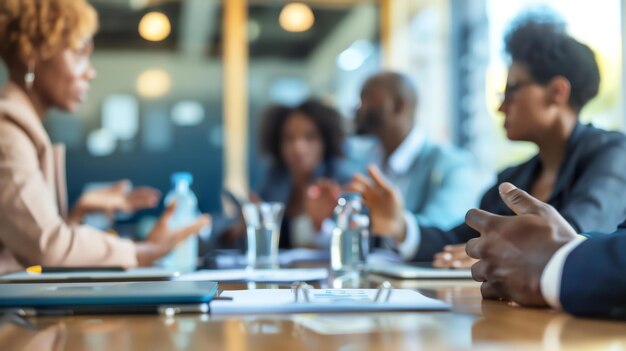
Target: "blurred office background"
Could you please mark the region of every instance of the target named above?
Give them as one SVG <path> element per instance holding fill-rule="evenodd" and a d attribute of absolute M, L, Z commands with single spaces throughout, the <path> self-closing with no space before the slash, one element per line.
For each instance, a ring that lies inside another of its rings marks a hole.
<path fill-rule="evenodd" d="M 100 30 L 95 38 L 93 64 L 98 72 L 88 100 L 74 116 L 55 111 L 44 121 L 53 141 L 67 144 L 69 200 L 75 200 L 88 183 L 128 178 L 136 184 L 152 185 L 167 193 L 171 173 L 183 170 L 194 174 L 194 187 L 202 212 L 220 211 L 219 192 L 225 186 L 242 195 L 257 178 L 259 166 L 257 133 L 261 109 L 272 102 L 295 104 L 312 95 L 338 106 L 349 129 L 359 98 L 360 85 L 370 75 L 382 69 L 398 70 L 411 76 L 419 87 L 420 101 L 417 119 L 431 139 L 444 143 L 452 143 L 473 151 L 486 174 L 525 159 L 535 150 L 529 145 L 507 142 L 502 127 L 503 116 L 496 112 L 506 80 L 507 62 L 503 58 L 502 37 L 509 21 L 523 10 L 540 5 L 561 13 L 570 33 L 593 48 L 599 60 L 602 77 L 600 95 L 583 112 L 583 120 L 608 129 L 624 129 L 624 75 L 622 53 L 624 26 L 624 0 L 587 1 L 583 0 L 301 0 L 90 0 L 100 14 Z M 142 216 L 157 214 L 157 210 L 138 214 Z M 0 82 L 7 78 L 2 68 Z"/>

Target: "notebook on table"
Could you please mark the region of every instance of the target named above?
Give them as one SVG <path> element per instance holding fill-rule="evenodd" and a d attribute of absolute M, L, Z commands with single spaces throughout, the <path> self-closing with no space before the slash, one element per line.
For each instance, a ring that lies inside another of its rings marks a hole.
<path fill-rule="evenodd" d="M 49 314 L 70 315 L 74 314 L 145 313 L 153 313 L 208 312 L 208 303 L 216 296 L 218 285 L 214 282 L 187 282 L 160 281 L 156 282 L 62 283 L 0 284 L 0 308 L 3 312 L 18 311 L 26 315 L 44 315 Z"/>
<path fill-rule="evenodd" d="M 45 282 L 50 283 L 87 282 L 118 282 L 149 281 L 166 281 L 171 280 L 179 276 L 179 272 L 171 270 L 152 267 L 154 268 L 132 268 L 122 271 L 83 271 L 55 273 L 32 273 L 24 271 L 8 274 L 0 276 L 0 283 L 41 283 Z"/>

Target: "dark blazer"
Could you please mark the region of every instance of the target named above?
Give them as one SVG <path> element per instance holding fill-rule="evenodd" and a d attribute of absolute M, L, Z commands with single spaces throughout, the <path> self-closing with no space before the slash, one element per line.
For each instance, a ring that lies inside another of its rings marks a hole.
<path fill-rule="evenodd" d="M 594 235 L 580 244 L 566 258 L 561 281 L 560 300 L 564 310 L 577 316 L 603 317 L 626 319 L 626 222 L 623 222 L 615 233 L 608 235 Z"/>
<path fill-rule="evenodd" d="M 568 142 L 564 158 L 552 193 L 548 202 L 579 232 L 596 232 L 607 233 L 612 232 L 626 217 L 626 201 L 624 197 L 626 193 L 626 137 L 623 133 L 606 131 L 578 123 L 575 128 Z M 480 208 L 486 211 L 500 215 L 513 215 L 512 211 L 506 206 L 499 196 L 498 185 L 503 182 L 510 182 L 528 192 L 542 168 L 538 154 L 525 163 L 506 169 L 498 175 L 497 183 L 485 193 L 481 201 Z M 464 223 L 449 231 L 444 231 L 431 227 L 420 227 L 421 233 L 420 246 L 413 261 L 431 261 L 436 253 L 442 250 L 445 245 L 465 243 L 479 234 Z"/>
<path fill-rule="evenodd" d="M 269 169 L 266 171 L 260 186 L 257 190 L 258 194 L 263 201 L 280 202 L 286 204 L 289 202 L 293 188 L 293 179 L 287 170 L 283 168 L 270 165 Z M 333 159 L 321 163 L 316 169 L 312 177 L 311 183 L 321 178 L 332 179 L 343 185 L 350 181 L 357 168 L 351 163 L 342 159 Z M 281 228 L 281 232 L 279 246 L 282 248 L 291 248 L 290 235 L 290 222 L 291 218 L 285 216 Z"/>

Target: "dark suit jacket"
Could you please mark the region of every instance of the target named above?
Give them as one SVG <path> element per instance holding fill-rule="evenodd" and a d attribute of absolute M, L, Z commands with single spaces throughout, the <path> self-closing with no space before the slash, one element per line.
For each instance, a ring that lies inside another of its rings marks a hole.
<path fill-rule="evenodd" d="M 583 316 L 617 318 L 626 319 L 626 221 L 620 225 L 618 231 L 610 235 L 593 235 L 578 246 L 566 257 L 561 283 L 560 300 L 564 310 L 575 315 Z"/>
<path fill-rule="evenodd" d="M 579 232 L 612 232 L 626 217 L 626 136 L 621 133 L 605 131 L 592 126 L 578 123 L 569 140 L 564 158 L 552 193 L 548 202 Z M 525 163 L 506 169 L 498 175 L 497 183 L 485 193 L 481 201 L 480 208 L 486 211 L 501 215 L 513 215 L 512 211 L 506 206 L 499 196 L 498 185 L 503 182 L 510 182 L 528 192 L 542 167 L 537 155 Z M 421 233 L 420 246 L 413 261 L 431 261 L 435 253 L 441 251 L 445 245 L 464 243 L 480 234 L 475 231 L 464 223 L 447 232 L 433 227 L 420 227 Z"/>

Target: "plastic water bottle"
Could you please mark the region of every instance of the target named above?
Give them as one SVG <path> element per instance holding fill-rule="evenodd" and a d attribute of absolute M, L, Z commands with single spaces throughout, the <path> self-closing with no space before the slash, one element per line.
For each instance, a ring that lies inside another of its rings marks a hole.
<path fill-rule="evenodd" d="M 193 176 L 187 172 L 178 172 L 171 175 L 172 188 L 165 198 L 165 205 L 168 206 L 175 201 L 177 205 L 174 213 L 168 225 L 170 229 L 178 229 L 192 224 L 199 216 L 199 212 L 197 204 L 197 197 L 190 188 L 193 181 Z M 179 243 L 173 250 L 160 261 L 160 265 L 166 268 L 176 270 L 182 273 L 194 271 L 196 268 L 198 257 L 198 238 L 195 234 L 183 241 Z"/>
<path fill-rule="evenodd" d="M 360 194 L 356 193 L 344 193 L 340 197 L 334 210 L 333 217 L 335 224 L 331 239 L 331 266 L 336 275 L 360 274 L 364 272 L 366 267 L 366 259 L 369 252 L 369 227 L 370 221 L 368 212 L 364 205 Z"/>

